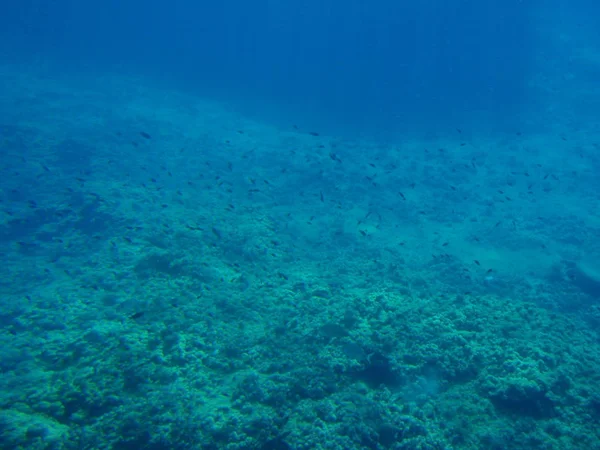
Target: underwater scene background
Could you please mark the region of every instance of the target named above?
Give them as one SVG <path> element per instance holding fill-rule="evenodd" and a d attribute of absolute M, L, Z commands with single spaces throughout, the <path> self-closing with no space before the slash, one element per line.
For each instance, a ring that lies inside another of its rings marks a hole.
<path fill-rule="evenodd" d="M 600 5 L 590 1 L 315 1 L 198 2 L 23 0 L 0 8 L 0 449 L 403 449 L 600 449 Z"/>

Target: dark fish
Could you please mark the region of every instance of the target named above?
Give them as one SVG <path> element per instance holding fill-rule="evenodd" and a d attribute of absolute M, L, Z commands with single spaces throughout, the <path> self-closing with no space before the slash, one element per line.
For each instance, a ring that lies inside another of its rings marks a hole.
<path fill-rule="evenodd" d="M 342 163 L 342 160 L 336 154 L 332 152 L 333 153 L 329 153 L 330 158 L 334 161 L 341 163 Z"/>
<path fill-rule="evenodd" d="M 135 320 L 140 318 L 144 316 L 146 312 L 140 311 L 129 316 L 129 319 Z"/>
<path fill-rule="evenodd" d="M 222 239 L 222 235 L 221 231 L 214 227 L 212 227 L 211 230 L 214 235 L 219 239 Z"/>
<path fill-rule="evenodd" d="M 320 136 L 321 135 L 317 132 L 312 131 L 308 133 L 310 134 L 309 135 L 316 137 Z"/>
<path fill-rule="evenodd" d="M 143 131 L 141 131 L 140 134 L 142 137 L 149 140 L 152 139 L 151 135 Z"/>
<path fill-rule="evenodd" d="M 476 265 L 481 266 L 480 262 L 477 260 L 473 260 Z"/>

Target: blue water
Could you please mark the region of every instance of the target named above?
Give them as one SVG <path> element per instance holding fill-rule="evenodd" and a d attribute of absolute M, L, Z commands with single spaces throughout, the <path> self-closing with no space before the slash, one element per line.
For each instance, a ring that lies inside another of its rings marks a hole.
<path fill-rule="evenodd" d="M 13 43 L 15 33 L 24 39 L 11 49 L 17 58 L 33 53 L 56 60 L 77 71 L 130 71 L 220 99 L 225 98 L 259 115 L 285 116 L 286 120 L 330 127 L 340 133 L 353 126 L 375 133 L 408 131 L 416 127 L 428 129 L 434 119 L 442 128 L 473 119 L 474 111 L 480 111 L 503 127 L 514 126 L 510 115 L 527 104 L 526 79 L 532 75 L 532 57 L 536 52 L 534 11 L 516 0 L 499 3 L 469 1 L 447 5 L 440 1 L 417 2 L 383 2 L 373 5 L 365 1 L 284 3 L 280 2 L 192 2 L 179 0 L 166 5 L 162 2 L 44 2 L 25 2 L 3 20 L 9 23 L 4 32 Z"/>
<path fill-rule="evenodd" d="M 0 449 L 600 449 L 600 252 L 598 203 L 600 160 L 600 5 L 590 1 L 440 1 L 222 2 L 24 1 L 0 7 L 0 324 Z"/>

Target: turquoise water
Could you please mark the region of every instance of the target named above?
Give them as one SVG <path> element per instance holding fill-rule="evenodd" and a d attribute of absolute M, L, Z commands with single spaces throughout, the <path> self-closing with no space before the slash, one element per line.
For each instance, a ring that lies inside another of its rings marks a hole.
<path fill-rule="evenodd" d="M 593 3 L 536 2 L 388 3 L 201 3 L 25 2 L 8 7 L 0 19 L 0 247 L 3 259 L 0 281 L 0 449 L 423 449 L 600 449 L 600 243 L 599 239 L 600 97 L 600 11 Z"/>

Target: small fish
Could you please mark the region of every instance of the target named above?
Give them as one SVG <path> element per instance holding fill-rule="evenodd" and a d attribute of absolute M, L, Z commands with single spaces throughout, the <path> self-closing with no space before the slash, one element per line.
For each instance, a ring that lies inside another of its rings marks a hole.
<path fill-rule="evenodd" d="M 330 159 L 337 162 L 342 163 L 342 161 L 335 153 L 331 152 L 329 155 Z"/>
<path fill-rule="evenodd" d="M 151 135 L 143 131 L 142 130 L 139 134 L 144 138 L 148 140 L 152 139 Z"/>
<path fill-rule="evenodd" d="M 143 311 L 139 311 L 129 316 L 129 319 L 134 320 L 138 319 L 144 316 L 145 314 L 145 312 Z"/>
<path fill-rule="evenodd" d="M 214 235 L 219 239 L 222 239 L 222 235 L 221 231 L 214 227 L 212 227 L 211 230 Z"/>

